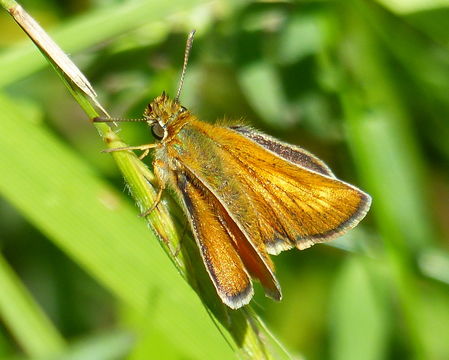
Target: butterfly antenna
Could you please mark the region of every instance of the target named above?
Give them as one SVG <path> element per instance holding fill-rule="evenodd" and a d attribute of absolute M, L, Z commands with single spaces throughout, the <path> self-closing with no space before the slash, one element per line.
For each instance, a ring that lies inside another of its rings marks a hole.
<path fill-rule="evenodd" d="M 175 102 L 179 102 L 179 99 L 182 88 L 184 81 L 186 70 L 190 52 L 192 45 L 194 37 L 196 31 L 192 30 L 189 34 L 187 39 L 185 52 L 184 55 L 184 61 L 181 75 L 177 92 L 175 99 Z"/>
<path fill-rule="evenodd" d="M 147 119 L 143 118 L 132 119 L 120 118 L 108 118 L 100 117 L 96 117 L 92 119 L 92 121 L 97 123 L 101 122 L 104 123 L 127 122 L 143 122 L 148 121 Z"/>

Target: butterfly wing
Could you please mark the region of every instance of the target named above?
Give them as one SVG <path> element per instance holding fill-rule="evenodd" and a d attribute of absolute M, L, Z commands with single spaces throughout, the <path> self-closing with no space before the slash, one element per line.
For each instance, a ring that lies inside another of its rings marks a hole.
<path fill-rule="evenodd" d="M 315 156 L 307 151 L 297 146 L 296 146 L 282 142 L 272 137 L 246 126 L 233 126 L 229 128 L 235 131 L 265 148 L 265 149 L 274 153 L 278 156 L 286 160 L 302 167 L 331 177 L 335 177 L 331 170 L 325 163 Z"/>
<path fill-rule="evenodd" d="M 289 147 L 267 136 L 265 146 L 255 139 L 258 133 L 243 135 L 240 131 L 193 122 L 183 128 L 181 136 L 183 142 L 192 142 L 189 153 L 174 151 L 172 156 L 177 157 L 190 172 L 201 181 L 221 204 L 258 251 L 275 254 L 295 246 L 301 249 L 309 247 L 315 243 L 329 240 L 342 234 L 354 226 L 364 217 L 370 206 L 371 198 L 359 189 L 335 178 L 325 164 L 300 148 Z M 301 156 L 303 161 L 296 160 Z"/>
<path fill-rule="evenodd" d="M 285 236 L 286 231 L 284 231 L 284 235 L 279 238 L 268 237 L 269 241 L 267 242 L 268 250 L 271 254 L 276 254 L 283 250 L 291 248 L 285 238 L 292 239 L 296 238 L 296 246 L 301 249 L 309 247 L 315 243 L 330 240 L 342 234 L 356 225 L 364 217 L 370 206 L 371 200 L 370 196 L 353 186 L 337 179 L 329 167 L 317 157 L 300 147 L 285 143 L 251 128 L 246 126 L 234 126 L 229 128 L 261 146 L 269 152 L 299 167 L 304 179 L 303 183 L 307 182 L 303 170 L 308 169 L 316 173 L 335 179 L 336 181 L 327 181 L 324 179 L 320 179 L 321 187 L 329 186 L 329 189 L 333 189 L 333 202 L 330 196 L 323 197 L 330 204 L 329 212 L 339 212 L 344 219 L 346 213 L 346 219 L 339 224 L 337 219 L 332 220 L 326 214 L 326 208 L 319 210 L 322 218 L 322 225 L 328 224 L 334 224 L 334 228 L 328 226 L 327 230 L 310 234 L 306 233 L 295 235 Z M 315 176 L 309 176 L 312 182 L 316 184 L 314 178 L 318 178 Z M 315 197 L 311 191 L 305 191 L 317 199 L 320 197 Z M 312 201 L 311 205 L 314 209 L 321 209 L 315 206 Z M 346 204 L 350 208 L 341 207 Z M 339 199 L 345 201 L 339 204 Z M 356 200 L 360 196 L 360 201 Z M 253 165 L 257 165 L 255 161 Z"/>
<path fill-rule="evenodd" d="M 260 280 L 268 295 L 275 299 L 280 300 L 281 296 L 280 289 L 271 269 L 260 257 L 244 235 L 227 213 L 221 204 L 214 197 L 207 188 L 203 187 L 200 182 L 189 174 L 181 171 L 176 176 L 177 188 L 189 218 L 193 232 L 209 275 L 217 291 L 223 302 L 232 308 L 238 308 L 248 303 L 253 295 L 253 288 L 248 273 Z"/>

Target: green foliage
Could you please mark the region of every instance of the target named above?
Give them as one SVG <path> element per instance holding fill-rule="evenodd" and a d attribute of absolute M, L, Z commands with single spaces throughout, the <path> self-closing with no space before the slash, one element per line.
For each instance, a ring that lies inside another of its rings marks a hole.
<path fill-rule="evenodd" d="M 275 335 L 291 352 L 315 359 L 449 358 L 449 338 L 448 238 L 449 83 L 448 8 L 430 7 L 397 10 L 364 0 L 339 1 L 265 2 L 135 1 L 122 3 L 109 0 L 86 3 L 68 1 L 61 7 L 46 1 L 23 2 L 23 6 L 41 23 L 91 80 L 103 106 L 114 116 L 139 118 L 146 103 L 164 90 L 173 95 L 182 63 L 185 38 L 190 28 L 198 29 L 181 102 L 206 122 L 219 118 L 240 119 L 291 143 L 300 144 L 326 161 L 340 178 L 356 184 L 373 196 L 373 209 L 359 227 L 337 242 L 339 249 L 320 245 L 304 252 L 291 251 L 274 258 L 285 298 L 280 304 L 265 299 L 258 290 L 254 308 Z M 123 189 L 123 181 L 109 155 L 99 154 L 104 144 L 59 80 L 29 40 L 23 39 L 5 11 L 0 17 L 0 28 L 12 36 L 0 39 L 0 193 L 0 246 L 2 251 L 0 285 L 0 357 L 53 358 L 131 359 L 232 358 L 232 351 L 193 292 L 170 261 Z M 124 124 L 119 136 L 131 144 L 151 143 L 151 134 L 138 124 Z M 116 159 L 122 169 L 128 159 Z"/>

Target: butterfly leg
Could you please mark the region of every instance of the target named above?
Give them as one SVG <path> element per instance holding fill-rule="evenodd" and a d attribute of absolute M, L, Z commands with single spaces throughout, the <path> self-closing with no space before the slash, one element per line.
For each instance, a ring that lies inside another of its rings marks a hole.
<path fill-rule="evenodd" d="M 162 180 L 163 178 L 161 175 L 161 169 L 163 165 L 164 165 L 162 161 L 158 160 L 154 160 L 153 163 L 153 170 L 156 178 L 159 185 L 159 188 L 156 197 L 152 206 L 140 215 L 141 217 L 145 217 L 148 215 L 157 207 L 161 200 L 164 189 L 165 190 L 166 186 L 165 182 Z"/>
<path fill-rule="evenodd" d="M 143 152 L 139 157 L 140 161 L 141 160 L 147 156 L 150 150 L 159 146 L 159 144 L 158 144 L 152 143 L 154 144 L 148 144 L 136 146 L 132 146 L 122 147 L 116 148 L 106 149 L 101 152 L 105 153 L 109 153 L 119 151 L 138 150 L 142 150 Z"/>
<path fill-rule="evenodd" d="M 148 154 L 150 150 L 150 148 L 146 148 L 148 149 L 144 150 L 142 154 L 138 157 L 140 161 L 141 160 L 144 159 Z"/>

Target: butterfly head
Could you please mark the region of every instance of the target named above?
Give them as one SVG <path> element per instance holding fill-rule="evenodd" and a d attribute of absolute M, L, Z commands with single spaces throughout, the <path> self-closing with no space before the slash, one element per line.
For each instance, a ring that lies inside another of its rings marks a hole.
<path fill-rule="evenodd" d="M 171 128 L 176 128 L 178 124 L 183 123 L 188 120 L 190 113 L 186 108 L 179 104 L 179 102 L 168 97 L 164 91 L 160 96 L 156 97 L 147 107 L 144 112 L 143 116 L 149 125 L 155 138 L 159 140 L 164 140 L 169 134 Z"/>
<path fill-rule="evenodd" d="M 176 96 L 174 99 L 169 98 L 164 92 L 153 100 L 146 108 L 142 118 L 136 119 L 129 119 L 96 117 L 91 121 L 96 122 L 108 122 L 113 123 L 127 121 L 138 122 L 143 121 L 148 123 L 155 138 L 162 142 L 169 141 L 178 133 L 185 124 L 194 118 L 190 112 L 179 103 L 179 99 L 184 81 L 189 54 L 192 45 L 195 29 L 189 33 L 187 41 L 182 71 Z"/>

